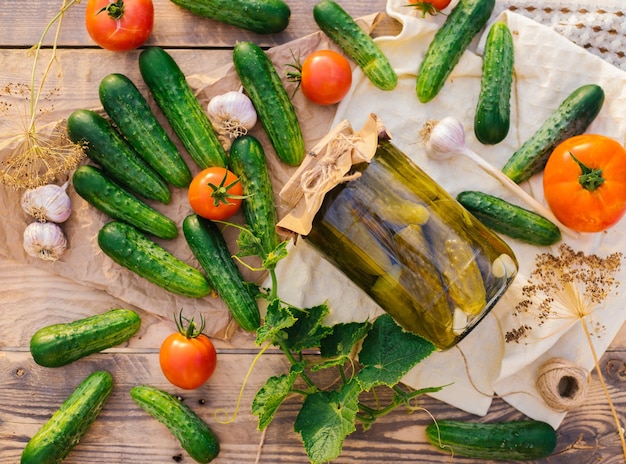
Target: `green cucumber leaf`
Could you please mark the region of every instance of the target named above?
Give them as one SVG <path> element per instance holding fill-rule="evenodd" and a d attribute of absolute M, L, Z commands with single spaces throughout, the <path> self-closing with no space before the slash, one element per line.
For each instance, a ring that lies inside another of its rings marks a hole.
<path fill-rule="evenodd" d="M 312 367 L 312 370 L 315 371 L 343 364 L 350 359 L 357 345 L 365 336 L 372 326 L 368 321 L 362 322 L 339 323 L 333 326 L 330 334 L 321 339 L 320 348 L 320 355 L 325 361 Z"/>
<path fill-rule="evenodd" d="M 291 309 L 298 312 L 294 316 L 298 319 L 292 326 L 285 329 L 287 336 L 284 342 L 284 347 L 293 351 L 298 352 L 308 349 L 318 349 L 322 339 L 332 331 L 331 327 L 323 325 L 323 320 L 329 312 L 328 306 L 325 303 L 314 307 L 302 310 L 294 308 Z"/>
<path fill-rule="evenodd" d="M 256 344 L 261 345 L 264 341 L 269 340 L 278 345 L 286 336 L 284 330 L 294 325 L 297 321 L 290 308 L 283 305 L 279 299 L 275 299 L 269 303 L 264 320 L 264 324 L 257 329 L 256 336 Z"/>
<path fill-rule="evenodd" d="M 294 424 L 294 430 L 301 434 L 305 449 L 312 464 L 329 462 L 340 455 L 345 437 L 356 430 L 355 421 L 358 410 L 358 399 L 361 389 L 356 381 L 352 380 L 344 384 L 340 390 L 328 392 L 318 391 L 307 396 L 298 415 Z"/>
<path fill-rule="evenodd" d="M 283 241 L 273 250 L 263 257 L 262 268 L 267 270 L 275 268 L 278 262 L 284 258 L 288 255 L 287 244 L 288 246 L 288 241 Z"/>
<path fill-rule="evenodd" d="M 253 400 L 251 409 L 252 413 L 259 418 L 258 426 L 258 430 L 264 430 L 272 421 L 276 412 L 282 403 L 291 391 L 292 386 L 304 369 L 304 365 L 301 363 L 292 365 L 289 374 L 285 374 L 271 377 L 267 380 L 264 386 L 258 391 Z"/>
<path fill-rule="evenodd" d="M 364 340 L 359 356 L 359 361 L 363 367 L 356 377 L 364 390 L 368 391 L 375 386 L 384 385 L 394 387 L 409 370 L 435 351 L 435 347 L 432 343 L 417 335 L 402 329 L 389 314 L 380 315 L 374 322 L 373 326 Z"/>

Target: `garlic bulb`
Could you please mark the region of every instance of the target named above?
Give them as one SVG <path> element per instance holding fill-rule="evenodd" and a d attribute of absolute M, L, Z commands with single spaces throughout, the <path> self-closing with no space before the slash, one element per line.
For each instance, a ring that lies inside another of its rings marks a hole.
<path fill-rule="evenodd" d="M 213 97 L 209 102 L 207 106 L 207 115 L 219 133 L 228 135 L 232 139 L 246 134 L 257 122 L 257 113 L 250 98 L 241 91 L 230 91 L 223 94 Z"/>
<path fill-rule="evenodd" d="M 23 234 L 23 246 L 28 255 L 50 261 L 56 261 L 65 251 L 67 247 L 67 241 L 64 233 L 60 226 L 52 222 L 33 222 L 26 227 Z"/>
<path fill-rule="evenodd" d="M 25 212 L 36 219 L 41 222 L 52 221 L 50 222 L 61 223 L 65 221 L 69 218 L 71 211 L 71 201 L 66 191 L 69 181 L 61 186 L 50 184 L 26 190 L 21 199 L 21 206 Z"/>

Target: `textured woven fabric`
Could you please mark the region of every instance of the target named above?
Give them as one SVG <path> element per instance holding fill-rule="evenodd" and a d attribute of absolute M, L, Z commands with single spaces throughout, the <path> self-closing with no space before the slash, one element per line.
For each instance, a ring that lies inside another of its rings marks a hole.
<path fill-rule="evenodd" d="M 590 0 L 569 1 L 565 0 L 557 1 L 519 0 L 498 0 L 496 7 L 496 13 L 506 9 L 531 19 L 552 28 L 556 32 L 592 53 L 623 70 L 626 70 L 626 2 L 618 0 L 606 0 L 598 2 L 602 6 L 594 6 Z"/>

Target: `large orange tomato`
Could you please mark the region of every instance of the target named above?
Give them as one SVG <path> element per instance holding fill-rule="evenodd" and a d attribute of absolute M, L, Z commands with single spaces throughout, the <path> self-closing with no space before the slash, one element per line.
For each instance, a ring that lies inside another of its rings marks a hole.
<path fill-rule="evenodd" d="M 160 366 L 166 378 L 175 386 L 185 389 L 195 389 L 204 384 L 212 375 L 216 367 L 217 357 L 215 347 L 211 341 L 205 334 L 201 333 L 204 327 L 204 323 L 198 328 L 192 320 L 188 322 L 188 327 L 184 327 L 182 314 L 177 321 L 178 331 L 171 334 L 164 340 L 160 348 L 159 357 Z"/>
<path fill-rule="evenodd" d="M 125 51 L 137 48 L 146 42 L 153 30 L 154 10 L 152 0 L 89 0 L 86 7 L 86 28 L 92 39 L 103 48 L 114 51 Z"/>
<path fill-rule="evenodd" d="M 304 95 L 312 102 L 320 105 L 331 105 L 337 103 L 343 99 L 351 87 L 352 79 L 352 70 L 349 61 L 340 53 L 330 50 L 318 50 L 309 55 L 305 60 L 302 65 L 300 76 L 301 89 Z"/>
<path fill-rule="evenodd" d="M 544 170 L 543 179 L 544 195 L 549 206 L 556 216 L 564 225 L 581 232 L 597 232 L 605 230 L 618 222 L 626 211 L 626 151 L 620 143 L 613 139 L 602 135 L 592 134 L 584 134 L 569 138 L 557 146 L 550 156 Z"/>

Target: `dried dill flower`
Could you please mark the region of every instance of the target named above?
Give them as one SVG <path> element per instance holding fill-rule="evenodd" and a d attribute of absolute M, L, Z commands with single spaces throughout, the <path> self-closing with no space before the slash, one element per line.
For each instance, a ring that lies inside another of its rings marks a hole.
<path fill-rule="evenodd" d="M 11 118 L 13 110 L 18 112 L 17 119 L 20 126 L 16 135 L 0 143 L 0 153 L 8 153 L 0 162 L 0 183 L 17 189 L 37 187 L 63 178 L 77 166 L 84 156 L 80 147 L 72 143 L 68 138 L 64 128 L 52 125 L 39 127 L 39 118 L 49 110 L 38 107 L 41 99 L 50 98 L 59 91 L 55 88 L 44 96 L 44 85 L 50 70 L 57 58 L 56 54 L 58 38 L 63 17 L 68 8 L 81 0 L 63 0 L 60 10 L 46 26 L 40 40 L 31 50 L 34 59 L 29 84 L 9 84 L 3 88 L 4 96 L 20 99 L 26 103 L 24 112 L 10 101 L 0 100 L 0 114 Z M 51 56 L 45 68 L 39 85 L 34 84 L 38 60 L 44 38 L 55 23 L 57 24 Z"/>
<path fill-rule="evenodd" d="M 522 288 L 523 299 L 515 306 L 514 316 L 530 316 L 536 320 L 539 327 L 550 319 L 572 319 L 580 321 L 593 359 L 597 375 L 604 392 L 616 426 L 625 460 L 626 460 L 626 441 L 623 428 L 617 414 L 599 365 L 599 359 L 592 341 L 592 335 L 600 333 L 605 328 L 598 323 L 587 319 L 595 311 L 602 308 L 606 300 L 619 285 L 616 276 L 621 269 L 622 253 L 616 252 L 604 257 L 586 254 L 580 251 L 576 252 L 570 247 L 564 244 L 559 247 L 559 256 L 547 253 L 538 255 L 536 261 L 536 267 L 530 274 L 528 283 Z M 504 338 L 508 342 L 518 342 L 529 335 L 532 329 L 531 325 L 525 324 L 506 333 Z"/>
<path fill-rule="evenodd" d="M 615 276 L 621 268 L 622 253 L 615 252 L 605 257 L 586 254 L 580 251 L 576 252 L 568 245 L 562 244 L 559 248 L 559 256 L 548 253 L 537 255 L 536 267 L 531 273 L 527 283 L 522 289 L 523 298 L 514 309 L 514 315 L 531 314 L 539 326 L 551 319 L 583 319 L 601 307 L 610 293 L 615 291 L 619 284 Z M 505 333 L 506 342 L 517 341 L 528 335 L 532 328 L 528 324 Z M 596 325 L 592 328 L 595 333 L 603 328 Z"/>

